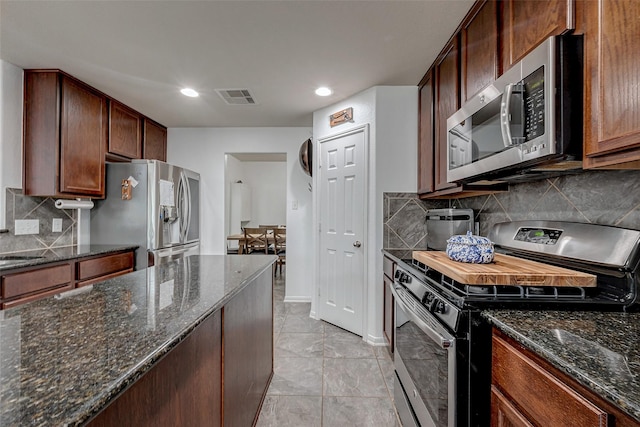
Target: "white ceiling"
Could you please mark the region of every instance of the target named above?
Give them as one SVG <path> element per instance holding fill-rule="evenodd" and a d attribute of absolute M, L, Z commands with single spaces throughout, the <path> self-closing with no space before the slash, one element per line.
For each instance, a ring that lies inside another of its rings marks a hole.
<path fill-rule="evenodd" d="M 0 58 L 23 68 L 59 68 L 169 127 L 311 126 L 313 112 L 375 85 L 416 85 L 471 6 L 474 0 L 369 1 L 293 0 L 269 1 L 185 1 L 115 1 L 14 1 L 0 0 Z M 258 106 L 228 106 L 214 90 L 247 88 L 255 95 Z M 186 98 L 178 92 L 182 86 L 189 86 L 201 92 L 200 98 Z M 324 99 L 312 93 L 320 85 L 330 86 L 335 93 Z"/>

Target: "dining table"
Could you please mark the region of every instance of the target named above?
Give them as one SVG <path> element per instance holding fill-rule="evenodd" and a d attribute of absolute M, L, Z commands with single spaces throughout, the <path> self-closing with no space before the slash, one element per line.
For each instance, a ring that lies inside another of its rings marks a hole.
<path fill-rule="evenodd" d="M 239 233 L 237 234 L 232 234 L 227 236 L 227 241 L 238 241 L 238 254 L 244 254 L 246 251 L 246 239 L 244 233 Z M 267 234 L 267 241 L 273 241 L 273 231 L 269 230 Z"/>

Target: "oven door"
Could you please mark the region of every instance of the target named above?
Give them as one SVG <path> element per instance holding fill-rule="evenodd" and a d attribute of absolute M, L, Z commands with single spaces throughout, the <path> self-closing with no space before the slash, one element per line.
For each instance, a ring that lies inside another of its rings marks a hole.
<path fill-rule="evenodd" d="M 394 363 L 400 387 L 396 387 L 397 392 L 405 391 L 400 401 L 409 405 L 411 410 L 399 411 L 403 425 L 407 426 L 416 425 L 416 419 L 419 426 L 451 427 L 456 425 L 456 340 L 403 285 L 395 283 L 390 285 L 395 299 L 395 346 Z"/>

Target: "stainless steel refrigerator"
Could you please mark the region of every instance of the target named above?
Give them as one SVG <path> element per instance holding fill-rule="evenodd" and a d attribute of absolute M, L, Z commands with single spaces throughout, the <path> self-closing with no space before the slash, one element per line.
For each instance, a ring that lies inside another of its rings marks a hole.
<path fill-rule="evenodd" d="M 199 217 L 199 174 L 190 170 L 155 160 L 134 160 L 130 163 L 107 163 L 106 172 L 106 198 L 96 202 L 91 212 L 90 244 L 132 244 L 139 245 L 136 255 L 136 269 L 140 269 L 163 262 L 167 260 L 199 253 L 200 232 Z"/>

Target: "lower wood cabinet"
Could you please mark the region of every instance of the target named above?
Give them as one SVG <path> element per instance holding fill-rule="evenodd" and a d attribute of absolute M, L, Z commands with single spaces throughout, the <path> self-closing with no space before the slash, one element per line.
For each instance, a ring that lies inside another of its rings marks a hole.
<path fill-rule="evenodd" d="M 491 425 L 497 427 L 518 426 L 555 426 L 574 427 L 636 426 L 639 424 L 612 404 L 600 397 L 573 379 L 552 366 L 542 358 L 519 344 L 498 330 L 494 329 L 492 342 Z"/>
<path fill-rule="evenodd" d="M 221 309 L 211 315 L 129 388 L 125 391 L 91 421 L 88 426 L 190 427 L 195 426 L 255 426 L 273 371 L 273 282 L 271 269 L 267 269 L 235 296 Z"/>
<path fill-rule="evenodd" d="M 499 391 L 497 387 L 493 386 L 491 388 L 491 415 L 492 425 L 498 427 L 534 427 L 534 425 L 527 420 L 524 415 L 520 413 L 516 407 Z"/>
<path fill-rule="evenodd" d="M 222 421 L 221 401 L 222 391 L 221 364 L 222 334 L 222 314 L 220 310 L 212 314 L 143 376 L 95 418 L 90 422 L 89 426 L 147 426 L 152 427 L 199 426 L 220 426 Z"/>
<path fill-rule="evenodd" d="M 224 308 L 223 332 L 224 336 L 224 379 L 223 394 L 224 426 L 250 426 L 255 423 L 273 371 L 273 305 L 271 268 L 261 274 L 257 279 L 229 302 Z"/>
<path fill-rule="evenodd" d="M 32 267 L 18 268 L 0 274 L 0 309 L 5 309 L 46 297 L 78 287 L 84 286 L 102 281 L 134 271 L 134 250 L 127 250 L 121 252 L 71 260 L 59 263 L 44 264 Z"/>
<path fill-rule="evenodd" d="M 78 287 L 87 285 L 112 278 L 133 271 L 134 265 L 134 251 L 126 252 L 80 260 L 77 262 L 76 277 L 78 281 L 77 285 Z"/>
<path fill-rule="evenodd" d="M 12 273 L 2 275 L 0 279 L 1 285 L 1 301 L 0 305 L 2 309 L 9 308 L 57 293 L 72 289 L 74 287 L 73 262 L 65 262 L 65 263 Z"/>

